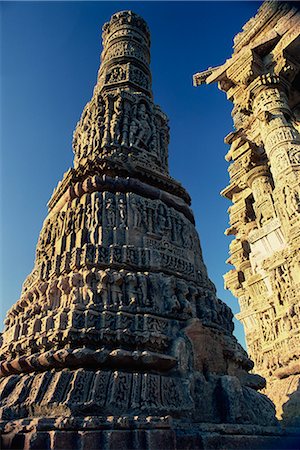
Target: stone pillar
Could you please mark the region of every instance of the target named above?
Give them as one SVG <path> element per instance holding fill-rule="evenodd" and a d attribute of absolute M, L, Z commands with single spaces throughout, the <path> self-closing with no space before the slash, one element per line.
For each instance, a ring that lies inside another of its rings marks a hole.
<path fill-rule="evenodd" d="M 299 190 L 300 178 L 300 137 L 299 132 L 295 127 L 293 123 L 294 119 L 288 100 L 286 92 L 290 90 L 285 79 L 280 77 L 275 78 L 276 83 L 272 84 L 272 77 L 265 77 L 271 79 L 271 85 L 263 86 L 252 90 L 254 96 L 253 105 L 253 112 L 260 122 L 260 133 L 265 150 L 269 160 L 270 168 L 274 182 L 274 197 L 278 205 L 277 209 L 286 239 L 290 241 L 298 242 L 300 230 L 300 194 Z"/>
<path fill-rule="evenodd" d="M 300 381 L 299 348 L 300 299 L 299 295 L 300 267 L 299 255 L 300 235 L 300 138 L 299 134 L 300 68 L 300 15 L 296 6 L 288 2 L 265 2 L 254 17 L 243 27 L 243 31 L 235 37 L 233 55 L 222 65 L 194 75 L 194 85 L 216 82 L 234 104 L 232 113 L 235 130 L 224 139 L 231 147 L 225 158 L 232 163 L 229 168 L 230 184 L 221 193 L 234 203 L 229 209 L 230 226 L 225 233 L 236 236 L 230 245 L 230 257 L 227 261 L 235 267 L 224 276 L 226 286 L 239 300 L 241 311 L 237 316 L 244 325 L 249 354 L 255 362 L 256 370 L 267 379 L 267 387 L 265 391 L 276 404 L 278 417 L 282 417 L 286 423 L 294 424 L 299 423 L 300 400 L 299 385 Z"/>

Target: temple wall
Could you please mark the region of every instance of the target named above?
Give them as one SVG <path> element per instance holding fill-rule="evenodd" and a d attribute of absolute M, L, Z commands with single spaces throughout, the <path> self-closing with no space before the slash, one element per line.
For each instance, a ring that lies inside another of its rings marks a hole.
<path fill-rule="evenodd" d="M 300 412 L 299 393 L 300 353 L 300 254 L 300 137 L 299 133 L 300 77 L 300 15 L 296 5 L 286 2 L 265 2 L 258 11 L 257 15 L 244 25 L 243 31 L 235 37 L 233 54 L 223 65 L 195 75 L 194 80 L 195 84 L 218 82 L 219 87 L 234 104 L 232 114 L 235 130 L 224 139 L 231 147 L 225 159 L 231 163 L 229 167 L 230 184 L 221 193 L 233 202 L 229 209 L 230 225 L 225 234 L 235 236 L 230 245 L 230 256 L 227 262 L 235 267 L 225 275 L 225 286 L 238 298 L 241 310 L 237 317 L 244 325 L 248 350 L 258 372 L 267 379 L 267 386 L 265 391 L 276 404 L 278 416 L 292 423 L 298 422 Z M 298 399 L 298 408 L 289 408 L 288 404 L 290 395 Z"/>

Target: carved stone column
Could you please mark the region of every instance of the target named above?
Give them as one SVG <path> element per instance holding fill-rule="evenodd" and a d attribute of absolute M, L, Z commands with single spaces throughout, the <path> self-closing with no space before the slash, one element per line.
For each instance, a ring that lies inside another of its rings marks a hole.
<path fill-rule="evenodd" d="M 300 136 L 298 131 L 293 124 L 294 118 L 288 100 L 286 92 L 289 92 L 289 88 L 285 79 L 281 79 L 278 75 L 273 81 L 271 76 L 266 77 L 266 79 L 270 78 L 270 85 L 265 86 L 261 86 L 261 79 L 257 80 L 258 87 L 252 90 L 254 96 L 253 103 L 253 113 L 259 119 L 260 134 L 265 150 L 269 160 L 270 168 L 274 182 L 274 198 L 280 206 L 277 208 L 286 239 L 295 243 L 298 242 L 300 230 L 300 195 L 299 191 L 300 179 Z"/>
<path fill-rule="evenodd" d="M 226 137 L 225 142 L 232 145 L 225 159 L 232 162 L 229 168 L 230 185 L 221 192 L 234 203 L 229 209 L 230 226 L 225 232 L 236 237 L 230 245 L 230 257 L 227 261 L 235 267 L 224 276 L 226 287 L 238 297 L 241 311 L 237 316 L 244 324 L 248 349 L 257 371 L 267 379 L 267 387 L 265 391 L 276 404 L 278 417 L 282 417 L 286 423 L 295 424 L 300 422 L 300 370 L 299 359 L 300 287 L 299 282 L 300 266 L 299 259 L 300 237 L 300 145 L 299 122 L 300 86 L 300 15 L 296 5 L 288 2 L 265 2 L 254 17 L 243 27 L 243 31 L 235 37 L 233 55 L 222 65 L 194 75 L 194 85 L 216 82 L 234 104 L 232 113 L 235 130 Z"/>

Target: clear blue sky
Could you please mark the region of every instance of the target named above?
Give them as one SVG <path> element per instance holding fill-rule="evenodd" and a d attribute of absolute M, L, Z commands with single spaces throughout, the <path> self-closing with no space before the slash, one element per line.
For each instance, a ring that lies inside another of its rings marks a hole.
<path fill-rule="evenodd" d="M 131 9 L 144 17 L 150 27 L 152 39 L 152 65 L 154 99 L 170 117 L 171 139 L 169 150 L 171 175 L 181 181 L 190 194 L 206 263 L 210 277 L 217 286 L 218 294 L 236 313 L 239 309 L 237 301 L 228 291 L 224 291 L 222 275 L 231 268 L 224 263 L 228 256 L 229 238 L 222 234 L 228 225 L 227 209 L 230 203 L 218 194 L 228 183 L 227 164 L 223 158 L 229 148 L 223 142 L 224 137 L 232 130 L 231 105 L 215 85 L 196 88 L 192 87 L 192 74 L 223 62 L 232 54 L 233 37 L 254 14 L 262 2 L 110 2 L 2 2 L 0 6 L 2 26 L 1 37 L 1 203 L 1 291 L 0 330 L 7 310 L 19 297 L 22 283 L 33 268 L 36 242 L 44 219 L 47 213 L 46 204 L 62 175 L 72 164 L 73 156 L 71 147 L 72 133 L 84 106 L 91 97 L 100 61 L 102 25 L 118 10 Z M 244 346 L 243 327 L 235 320 L 235 334 Z"/>

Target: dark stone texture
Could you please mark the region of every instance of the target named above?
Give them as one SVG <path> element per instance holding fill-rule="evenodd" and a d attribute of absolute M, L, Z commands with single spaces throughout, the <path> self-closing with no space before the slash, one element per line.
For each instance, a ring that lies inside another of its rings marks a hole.
<path fill-rule="evenodd" d="M 176 450 L 202 450 L 204 449 L 202 440 L 200 436 L 197 434 L 196 436 L 195 434 L 179 432 L 176 436 Z"/>
<path fill-rule="evenodd" d="M 202 436 L 203 448 L 205 450 L 278 450 L 299 450 L 299 445 L 300 443 L 299 438 L 286 437 L 256 436 L 241 436 L 207 435 L 209 436 Z"/>
<path fill-rule="evenodd" d="M 146 447 L 150 450 L 162 449 L 167 450 L 174 450 L 176 447 L 176 436 L 174 431 L 172 430 L 150 430 L 152 431 L 147 431 L 147 443 L 148 447 Z"/>
<path fill-rule="evenodd" d="M 127 450 L 131 448 L 133 448 L 133 439 L 134 437 L 133 432 L 129 431 L 124 431 L 114 430 L 116 431 L 111 431 L 105 432 L 106 448 L 109 450 L 116 450 L 114 449 L 123 450 Z"/>
<path fill-rule="evenodd" d="M 81 450 L 102 450 L 104 447 L 103 431 L 87 431 L 85 432 L 80 433 L 81 445 L 82 445 Z"/>
<path fill-rule="evenodd" d="M 51 448 L 51 441 L 49 433 L 45 432 L 39 432 L 37 433 L 33 433 L 26 436 L 24 450 L 50 450 Z"/>
<path fill-rule="evenodd" d="M 80 447 L 79 435 L 77 432 L 71 431 L 55 431 L 53 434 L 53 438 L 52 449 L 59 450 L 71 450 L 79 449 Z"/>
<path fill-rule="evenodd" d="M 136 430 L 132 433 L 134 433 L 133 442 L 133 449 L 146 449 L 147 447 L 147 432 L 144 430 Z"/>
<path fill-rule="evenodd" d="M 238 434 L 238 427 L 224 426 L 217 428 L 204 426 L 202 431 L 200 424 L 188 430 L 164 429 L 143 429 L 137 430 L 123 429 L 109 430 L 105 429 L 97 430 L 93 429 L 76 432 L 57 429 L 49 433 L 44 431 L 37 431 L 31 426 L 15 435 L 11 433 L 1 436 L 1 450 L 105 450 L 300 450 L 300 429 L 278 430 L 269 428 L 265 434 L 258 434 L 264 430 L 252 429 L 253 434 L 256 430 L 257 435 L 251 434 L 251 427 L 241 428 L 241 434 Z"/>
<path fill-rule="evenodd" d="M 24 448 L 25 440 L 25 435 L 23 434 L 16 434 L 12 439 L 11 441 L 7 441 L 9 442 L 9 446 L 8 448 L 12 450 L 19 450 Z"/>

